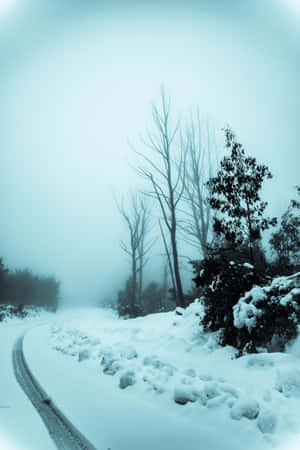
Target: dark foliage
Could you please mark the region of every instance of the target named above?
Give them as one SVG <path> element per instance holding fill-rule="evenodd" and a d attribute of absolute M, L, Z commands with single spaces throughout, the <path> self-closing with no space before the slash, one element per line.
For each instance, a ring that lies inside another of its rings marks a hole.
<path fill-rule="evenodd" d="M 5 300 L 5 296 L 6 278 L 8 271 L 3 262 L 3 260 L 4 259 L 0 258 L 0 303 L 1 303 Z"/>
<path fill-rule="evenodd" d="M 192 261 L 195 275 L 194 281 L 204 304 L 204 310 L 205 314 L 202 323 L 206 331 L 219 332 L 219 344 L 224 345 L 231 345 L 239 350 L 239 355 L 256 352 L 261 348 L 265 348 L 270 351 L 283 351 L 286 344 L 296 337 L 298 333 L 298 325 L 300 321 L 300 273 L 288 277 L 278 278 L 270 282 L 271 278 L 264 274 L 258 274 L 249 263 L 243 263 L 241 259 L 243 251 L 228 249 L 221 251 L 219 247 L 209 254 L 203 261 Z M 242 316 L 255 321 L 253 327 L 247 327 L 244 322 L 240 327 L 238 319 L 235 324 L 235 317 L 241 310 Z M 260 284 L 270 284 L 265 288 L 254 287 Z M 262 293 L 261 298 L 257 293 Z"/>
<path fill-rule="evenodd" d="M 3 262 L 0 271 L 0 279 L 1 303 L 3 303 L 17 306 L 20 305 L 29 305 L 43 307 L 47 309 L 55 311 L 57 307 L 59 295 L 59 283 L 53 276 L 43 277 L 35 275 L 28 269 L 11 272 L 6 269 L 3 269 Z"/>
<path fill-rule="evenodd" d="M 169 311 L 175 308 L 175 299 L 172 289 L 167 290 L 166 286 L 160 284 L 155 281 L 151 281 L 142 292 L 140 304 L 136 304 L 132 308 L 132 280 L 130 277 L 126 283 L 125 289 L 120 291 L 119 290 L 117 307 L 119 315 L 131 318 L 159 312 Z"/>
<path fill-rule="evenodd" d="M 164 301 L 165 293 L 162 287 L 156 282 L 152 280 L 144 290 L 142 295 L 143 309 L 144 313 L 147 314 L 164 311 Z"/>
<path fill-rule="evenodd" d="M 300 295 L 299 291 L 300 283 L 300 274 L 295 274 L 290 277 L 275 279 L 269 287 L 261 289 L 261 296 L 253 294 L 253 291 L 248 292 L 235 308 L 237 314 L 240 309 L 250 304 L 254 310 L 249 309 L 248 318 L 256 317 L 254 326 L 249 328 L 245 325 L 238 330 L 235 346 L 240 350 L 240 354 L 253 352 L 257 352 L 261 347 L 271 351 L 284 351 L 285 345 L 298 336 L 298 325 L 300 321 Z M 254 311 L 259 312 L 256 316 Z"/>
<path fill-rule="evenodd" d="M 219 341 L 221 345 L 236 345 L 237 331 L 233 324 L 233 307 L 238 301 L 241 296 L 253 286 L 255 276 L 254 271 L 252 266 L 230 261 L 221 255 L 215 256 L 210 255 L 202 261 L 193 261 L 192 263 L 196 277 L 193 279 L 197 287 L 202 287 L 202 296 L 204 304 L 205 315 L 202 323 L 206 331 L 220 331 Z"/>
<path fill-rule="evenodd" d="M 206 183 L 210 193 L 209 202 L 218 215 L 214 219 L 214 231 L 218 236 L 222 236 L 235 247 L 248 243 L 250 258 L 254 264 L 253 248 L 256 241 L 260 240 L 262 231 L 263 231 L 276 224 L 276 218 L 268 218 L 264 217 L 264 213 L 267 203 L 262 201 L 259 194 L 265 179 L 270 179 L 272 176 L 267 166 L 257 163 L 256 159 L 246 155 L 242 145 L 237 142 L 234 132 L 230 129 L 226 127 L 225 131 L 226 147 L 231 150 L 231 155 L 223 158 L 220 164 L 221 167 L 216 177 L 213 177 Z"/>
<path fill-rule="evenodd" d="M 276 256 L 274 267 L 277 267 L 280 274 L 280 269 L 284 269 L 285 273 L 289 273 L 296 269 L 300 266 L 300 202 L 296 200 L 291 200 L 290 204 L 282 216 L 279 229 L 273 233 L 270 242 L 272 249 Z M 300 186 L 296 187 L 299 197 L 300 195 Z"/>
<path fill-rule="evenodd" d="M 133 281 L 131 276 L 126 282 L 125 289 L 118 292 L 118 297 L 117 308 L 119 316 L 123 316 L 133 318 L 143 315 L 142 307 L 135 301 L 133 301 L 134 296 Z"/>
<path fill-rule="evenodd" d="M 16 317 L 23 318 L 27 316 L 27 313 L 25 309 L 23 304 L 15 305 L 0 304 L 0 322 L 4 320 L 5 318 L 10 317 Z"/>

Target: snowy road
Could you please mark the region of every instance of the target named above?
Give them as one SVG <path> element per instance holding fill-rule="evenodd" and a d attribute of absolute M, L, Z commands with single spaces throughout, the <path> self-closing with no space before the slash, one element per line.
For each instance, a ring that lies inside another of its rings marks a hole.
<path fill-rule="evenodd" d="M 55 444 L 59 450 L 79 449 L 84 450 L 91 450 L 95 449 L 73 425 L 68 420 L 48 397 L 46 393 L 39 384 L 30 371 L 23 354 L 23 340 L 24 334 L 16 340 L 13 350 L 13 366 L 15 375 L 18 382 L 36 409 L 48 430 L 49 433 Z"/>

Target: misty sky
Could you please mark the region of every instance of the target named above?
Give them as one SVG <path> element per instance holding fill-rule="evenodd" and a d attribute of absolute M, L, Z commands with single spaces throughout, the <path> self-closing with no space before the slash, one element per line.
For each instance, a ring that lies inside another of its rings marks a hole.
<path fill-rule="evenodd" d="M 268 164 L 275 178 L 265 188 L 265 197 L 271 204 L 269 212 L 280 215 L 293 194 L 293 186 L 299 182 L 300 150 L 300 0 L 239 0 L 157 1 L 139 2 L 87 0 L 0 0 L 0 151 L 1 199 L 0 254 L 10 268 L 29 267 L 39 273 L 54 274 L 62 281 L 64 298 L 85 301 L 112 295 L 125 279 L 129 267 L 118 245 L 124 229 L 113 199 L 136 187 L 139 182 L 129 165 L 134 159 L 127 139 L 139 144 L 139 136 L 151 122 L 151 102 L 158 99 L 162 82 L 171 96 L 174 113 L 185 114 L 192 107 L 199 106 L 202 115 L 209 118 L 219 131 L 226 123 L 231 125 L 248 152 Z"/>

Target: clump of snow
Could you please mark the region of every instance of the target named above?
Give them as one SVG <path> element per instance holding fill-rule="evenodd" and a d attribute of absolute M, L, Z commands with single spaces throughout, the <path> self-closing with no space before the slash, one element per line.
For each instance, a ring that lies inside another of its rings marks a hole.
<path fill-rule="evenodd" d="M 84 349 L 79 350 L 78 355 L 78 361 L 80 362 L 86 360 L 90 358 L 91 354 L 90 350 L 88 348 L 84 348 Z"/>
<path fill-rule="evenodd" d="M 260 431 L 265 434 L 271 434 L 275 432 L 277 423 L 277 418 L 273 411 L 269 410 L 265 410 L 265 411 L 260 412 L 257 422 L 257 425 Z"/>
<path fill-rule="evenodd" d="M 35 306 L 29 306 L 5 304 L 0 304 L 0 323 L 8 323 L 13 320 L 18 321 L 26 321 L 42 317 L 50 318 L 53 314 L 43 308 Z"/>
<path fill-rule="evenodd" d="M 233 307 L 234 326 L 238 329 L 246 328 L 248 336 L 242 332 L 239 334 L 241 347 L 244 352 L 256 350 L 261 352 L 267 349 L 271 351 L 282 351 L 287 344 L 297 335 L 297 325 L 300 319 L 300 272 L 293 275 L 275 278 L 268 287 L 255 286 L 242 297 L 239 300 Z"/>
<path fill-rule="evenodd" d="M 207 405 L 209 401 L 219 396 L 220 396 L 220 390 L 217 382 L 205 382 L 200 390 L 199 395 L 201 403 L 205 406 Z"/>
<path fill-rule="evenodd" d="M 80 361 L 91 358 L 96 359 L 99 347 L 101 342 L 99 338 L 93 337 L 75 328 L 53 325 L 50 330 L 51 336 L 51 343 L 53 348 L 65 354 L 72 356 L 77 356 L 78 360 Z"/>
<path fill-rule="evenodd" d="M 297 417 L 297 412 L 300 407 L 298 391 L 300 384 L 299 359 L 295 353 L 264 353 L 248 355 L 235 359 L 236 350 L 232 347 L 220 347 L 217 333 L 204 333 L 201 323 L 203 308 L 202 301 L 198 299 L 179 315 L 175 312 L 161 313 L 128 320 L 119 320 L 111 314 L 101 311 L 84 320 L 78 319 L 59 322 L 51 328 L 50 341 L 52 348 L 65 354 L 77 357 L 87 348 L 91 354 L 84 365 L 86 370 L 90 365 L 98 376 L 111 375 L 104 379 L 112 383 L 112 389 L 119 387 L 128 391 L 128 395 L 135 393 L 170 409 L 175 408 L 176 414 L 188 414 L 204 422 L 210 414 L 228 421 L 239 429 L 250 429 L 264 443 L 265 437 L 273 435 L 272 440 L 285 431 L 293 432 L 290 425 L 293 421 L 300 426 L 300 421 Z M 255 290 L 250 300 L 257 309 L 256 300 L 262 297 L 260 288 Z M 183 405 L 180 409 L 176 404 Z"/>
<path fill-rule="evenodd" d="M 119 385 L 120 389 L 124 389 L 135 384 L 136 382 L 136 377 L 134 372 L 132 371 L 128 371 L 126 372 L 120 376 L 120 378 Z"/>
<path fill-rule="evenodd" d="M 237 400 L 235 404 L 233 406 L 230 413 L 232 419 L 239 420 L 244 417 L 248 419 L 253 420 L 257 418 L 259 414 L 260 410 L 260 407 L 258 402 L 254 399 L 248 398 L 244 398 L 246 399 L 241 399 Z"/>
<path fill-rule="evenodd" d="M 125 346 L 121 351 L 121 357 L 125 358 L 129 360 L 135 358 L 139 357 L 138 356 L 137 352 L 135 348 L 131 346 Z"/>
<path fill-rule="evenodd" d="M 237 304 L 233 306 L 234 326 L 239 329 L 245 326 L 249 332 L 257 325 L 257 318 L 262 317 L 262 310 L 256 306 L 258 302 L 268 299 L 263 287 L 255 286 L 248 292 L 244 296 L 240 298 Z"/>
<path fill-rule="evenodd" d="M 282 393 L 286 397 L 300 397 L 300 370 L 293 368 L 285 367 L 278 370 L 277 373 L 276 382 L 275 386 L 278 391 Z"/>
<path fill-rule="evenodd" d="M 300 288 L 294 288 L 284 296 L 281 298 L 280 303 L 283 306 L 287 306 L 288 303 L 292 304 L 293 306 L 297 307 L 297 304 L 294 299 L 296 296 L 300 296 Z"/>
<path fill-rule="evenodd" d="M 281 292 L 283 292 L 289 289 L 298 288 L 300 288 L 300 272 L 295 273 L 289 276 L 284 276 L 275 278 L 272 282 L 270 288 L 276 288 Z"/>
<path fill-rule="evenodd" d="M 185 371 L 184 373 L 189 376 L 193 378 L 195 378 L 197 374 L 195 370 L 196 369 L 190 368 L 186 370 Z"/>
<path fill-rule="evenodd" d="M 176 385 L 174 391 L 174 401 L 179 404 L 184 405 L 189 402 L 195 402 L 197 397 L 196 396 L 191 387 L 183 384 L 179 385 Z"/>
<path fill-rule="evenodd" d="M 263 368 L 267 366 L 272 367 L 274 366 L 274 361 L 272 357 L 272 355 L 268 354 L 254 354 L 256 355 L 252 355 L 247 358 L 247 367 L 261 367 Z"/>

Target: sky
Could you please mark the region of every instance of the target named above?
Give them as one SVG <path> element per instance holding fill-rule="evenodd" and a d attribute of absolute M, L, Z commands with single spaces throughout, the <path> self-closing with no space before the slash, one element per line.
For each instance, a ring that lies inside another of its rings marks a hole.
<path fill-rule="evenodd" d="M 171 97 L 174 116 L 184 118 L 192 108 L 199 107 L 202 116 L 209 119 L 216 129 L 221 153 L 223 140 L 221 128 L 230 123 L 247 151 L 269 166 L 275 178 L 266 184 L 264 196 L 270 204 L 269 213 L 280 216 L 293 194 L 293 186 L 299 183 L 300 143 L 300 0 L 294 0 L 163 1 L 37 0 L 0 0 L 0 209 L 1 213 L 0 252 L 9 268 L 29 267 L 40 274 L 55 274 L 62 283 L 62 298 L 67 301 L 89 302 L 114 296 L 130 272 L 128 262 L 118 243 L 126 233 L 114 200 L 139 187 L 139 181 L 131 166 L 135 161 L 128 140 L 141 150 L 140 136 L 151 123 L 151 103 L 158 101 L 162 83 Z M 160 276 L 161 265 L 156 263 L 148 268 L 148 276 Z"/>

